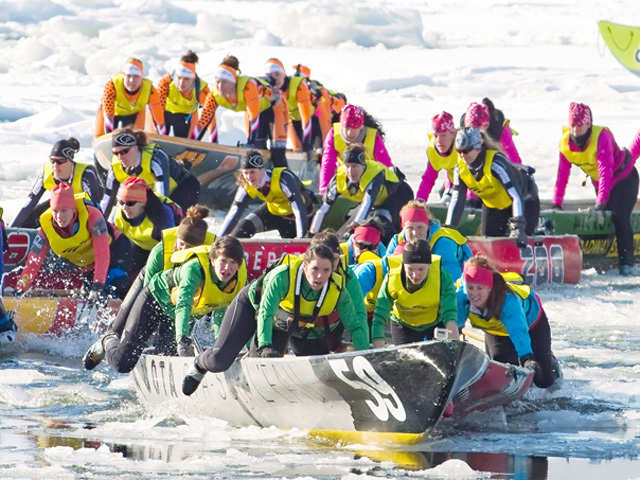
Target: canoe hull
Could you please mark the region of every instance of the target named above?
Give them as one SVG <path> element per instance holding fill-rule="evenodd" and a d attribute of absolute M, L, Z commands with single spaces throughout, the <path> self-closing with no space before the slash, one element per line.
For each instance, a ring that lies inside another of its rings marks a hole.
<path fill-rule="evenodd" d="M 424 434 L 437 424 L 450 400 L 456 401 L 456 394 L 465 389 L 469 393 L 460 397 L 459 412 L 507 403 L 524 393 L 531 383 L 532 372 L 490 361 L 485 353 L 464 342 L 448 341 L 444 342 L 425 342 L 382 349 L 322 356 L 269 359 L 245 358 L 235 362 L 225 373 L 207 374 L 199 388 L 190 398 L 181 393 L 181 381 L 193 362 L 192 358 L 143 356 L 132 373 L 140 399 L 149 408 L 178 408 L 181 412 L 219 418 L 238 426 L 251 425 L 350 432 L 361 431 Z M 473 384 L 479 382 L 492 364 L 494 369 L 502 370 L 503 386 L 474 391 Z M 486 395 L 484 403 L 474 396 L 479 393 Z M 517 374 L 510 376 L 503 372 L 512 369 Z"/>

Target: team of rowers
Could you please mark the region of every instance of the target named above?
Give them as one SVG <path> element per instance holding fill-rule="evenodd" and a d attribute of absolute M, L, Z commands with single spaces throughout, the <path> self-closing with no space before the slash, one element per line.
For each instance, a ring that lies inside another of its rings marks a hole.
<path fill-rule="evenodd" d="M 242 159 L 235 199 L 217 236 L 207 231 L 208 208 L 198 205 L 199 183 L 186 166 L 175 161 L 136 127 L 155 89 L 142 75 L 142 62 L 132 58 L 123 72 L 110 79 L 101 108 L 103 131 L 111 132 L 113 158 L 103 187 L 95 168 L 73 161 L 80 144 L 73 138 L 57 141 L 26 205 L 16 217 L 13 226 L 40 225 L 38 235 L 16 288 L 19 295 L 34 287 L 48 251 L 74 265 L 87 281 L 90 299 L 99 300 L 108 294 L 124 297 L 121 310 L 107 332 L 86 352 L 85 368 L 93 368 L 105 357 L 119 372 L 131 371 L 154 331 L 158 353 L 194 355 L 191 331 L 195 317 L 211 314 L 216 332 L 215 346 L 198 355 L 183 387 L 186 394 L 194 391 L 206 371 L 225 371 L 246 344 L 252 356 L 280 356 L 289 351 L 303 355 L 337 352 L 346 348 L 343 338 L 349 337 L 355 350 L 385 345 L 389 318 L 391 343 L 398 344 L 433 338 L 435 328 L 446 328 L 448 338 L 456 338 L 467 319 L 486 333 L 487 350 L 492 358 L 535 368 L 537 386 L 550 386 L 559 372 L 551 350 L 550 328 L 538 296 L 514 274 L 499 274 L 483 256 L 472 256 L 465 239 L 454 228 L 467 201 L 482 204 L 483 230 L 486 235 L 503 236 L 509 232 L 521 246 L 537 225 L 539 202 L 532 169 L 521 164 L 509 123 L 487 98 L 468 107 L 457 130 L 451 115 L 445 111 L 432 118 L 426 170 L 415 198 L 401 171 L 391 163 L 379 123 L 359 106 L 348 104 L 339 109 L 339 118 L 325 129 L 321 161 L 320 201 L 286 165 L 282 138 L 263 126 L 284 105 L 284 131 L 297 131 L 291 109 L 302 111 L 300 90 L 311 84 L 306 67 L 298 65 L 294 77 L 288 77 L 277 58 L 267 61 L 267 80 L 239 76 L 237 59 L 226 57 L 216 74 L 216 86 L 206 94 L 192 55 L 184 57 L 178 67 L 157 87 L 163 108 L 152 113 L 157 132 L 202 138 L 203 129 L 209 128 L 211 142 L 217 139 L 212 116 L 204 124 L 194 120 L 199 102 L 210 105 L 248 111 L 248 144 L 261 147 L 271 144 L 270 167 L 259 150 L 248 150 Z M 612 210 L 618 239 L 621 273 L 629 275 L 633 259 L 632 245 L 627 249 L 632 202 L 637 197 L 638 176 L 633 164 L 640 153 L 639 136 L 628 150 L 618 148 L 608 128 L 592 126 L 590 107 L 572 102 L 567 126 L 560 145 L 560 164 L 554 204 L 560 208 L 571 164 L 579 165 L 593 180 L 599 194 L 595 211 Z M 285 257 L 250 284 L 240 239 L 274 228 L 285 238 L 312 238 L 305 255 Z M 431 220 L 425 203 L 439 171 L 445 169 L 452 186 L 446 227 Z M 355 206 L 336 233 L 323 227 L 339 199 Z M 261 110 L 252 118 L 248 100 L 257 91 Z M 300 128 L 303 136 L 314 120 L 301 115 Z M 245 216 L 250 198 L 259 200 L 260 206 Z M 200 98 L 186 114 L 175 109 Z M 37 204 L 45 190 L 51 190 L 51 201 Z M 323 97 L 326 107 L 345 96 Z M 263 131 L 265 143 L 253 136 Z"/>

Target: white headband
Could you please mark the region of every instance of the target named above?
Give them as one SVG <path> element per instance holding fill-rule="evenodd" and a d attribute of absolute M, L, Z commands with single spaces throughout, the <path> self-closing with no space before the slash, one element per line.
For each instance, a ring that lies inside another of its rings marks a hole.
<path fill-rule="evenodd" d="M 272 73 L 276 73 L 278 72 L 285 73 L 284 69 L 279 65 L 277 63 L 271 62 L 267 62 L 265 65 L 265 71 L 267 74 Z"/>
<path fill-rule="evenodd" d="M 188 68 L 181 64 L 178 64 L 175 68 L 173 73 L 177 76 L 187 78 L 195 78 L 195 74 Z"/>
<path fill-rule="evenodd" d="M 123 72 L 125 75 L 129 75 L 142 76 L 143 74 L 139 67 L 133 64 L 129 63 L 124 67 Z"/>
<path fill-rule="evenodd" d="M 216 71 L 215 76 L 214 76 L 216 80 L 225 80 L 236 84 L 236 80 L 234 76 L 227 70 L 223 68 L 218 68 Z"/>

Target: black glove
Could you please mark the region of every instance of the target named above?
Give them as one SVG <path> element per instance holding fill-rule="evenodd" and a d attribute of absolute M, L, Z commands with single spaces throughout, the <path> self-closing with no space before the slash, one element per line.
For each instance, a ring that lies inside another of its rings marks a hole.
<path fill-rule="evenodd" d="M 523 367 L 534 371 L 534 383 L 537 385 L 541 384 L 542 376 L 542 369 L 538 363 L 534 358 L 533 355 L 529 354 L 522 358 L 520 361 Z"/>
<path fill-rule="evenodd" d="M 282 357 L 283 355 L 281 352 L 274 348 L 270 345 L 263 345 L 265 346 L 258 348 L 258 353 L 261 358 L 271 358 Z"/>
<path fill-rule="evenodd" d="M 552 203 L 551 209 L 554 210 L 563 210 L 562 206 L 560 205 L 558 205 L 554 203 L 553 205 Z"/>
<path fill-rule="evenodd" d="M 597 204 L 593 207 L 589 207 L 586 211 L 589 217 L 593 217 L 598 226 L 602 227 L 605 223 L 605 213 L 606 205 L 602 204 Z"/>
<path fill-rule="evenodd" d="M 519 248 L 524 248 L 527 244 L 527 236 L 525 231 L 526 223 L 524 217 L 512 217 L 509 221 L 510 237 L 515 239 L 516 243 Z"/>
<path fill-rule="evenodd" d="M 195 356 L 194 348 L 193 343 L 191 338 L 186 336 L 182 336 L 177 343 L 177 350 L 178 356 L 185 357 L 191 356 Z"/>

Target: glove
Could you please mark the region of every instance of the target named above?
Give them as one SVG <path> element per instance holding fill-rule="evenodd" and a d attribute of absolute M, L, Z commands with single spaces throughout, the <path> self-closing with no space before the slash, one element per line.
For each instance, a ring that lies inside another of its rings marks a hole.
<path fill-rule="evenodd" d="M 167 130 L 165 125 L 159 125 L 156 127 L 158 135 L 167 135 Z"/>
<path fill-rule="evenodd" d="M 523 367 L 534 371 L 534 383 L 539 386 L 542 382 L 542 370 L 538 362 L 534 359 L 532 355 L 528 355 L 522 364 Z"/>
<path fill-rule="evenodd" d="M 272 358 L 281 357 L 283 356 L 281 352 L 276 349 L 275 349 L 270 345 L 264 345 L 258 349 L 258 353 L 261 358 Z"/>
<path fill-rule="evenodd" d="M 605 220 L 605 216 L 604 212 L 606 207 L 602 204 L 597 204 L 593 207 L 587 208 L 586 212 L 589 217 L 594 219 L 592 220 L 600 227 L 604 226 Z"/>
<path fill-rule="evenodd" d="M 558 205 L 554 203 L 553 205 L 552 203 L 551 209 L 554 210 L 563 210 L 562 206 L 560 205 Z"/>
<path fill-rule="evenodd" d="M 191 357 L 195 356 L 194 346 L 191 338 L 186 336 L 181 336 L 177 344 L 177 350 L 178 356 L 183 357 Z"/>
<path fill-rule="evenodd" d="M 525 231 L 525 227 L 526 223 L 524 217 L 512 217 L 509 221 L 510 234 L 510 238 L 514 238 L 518 247 L 522 248 L 526 247 L 527 243 L 527 236 Z"/>

